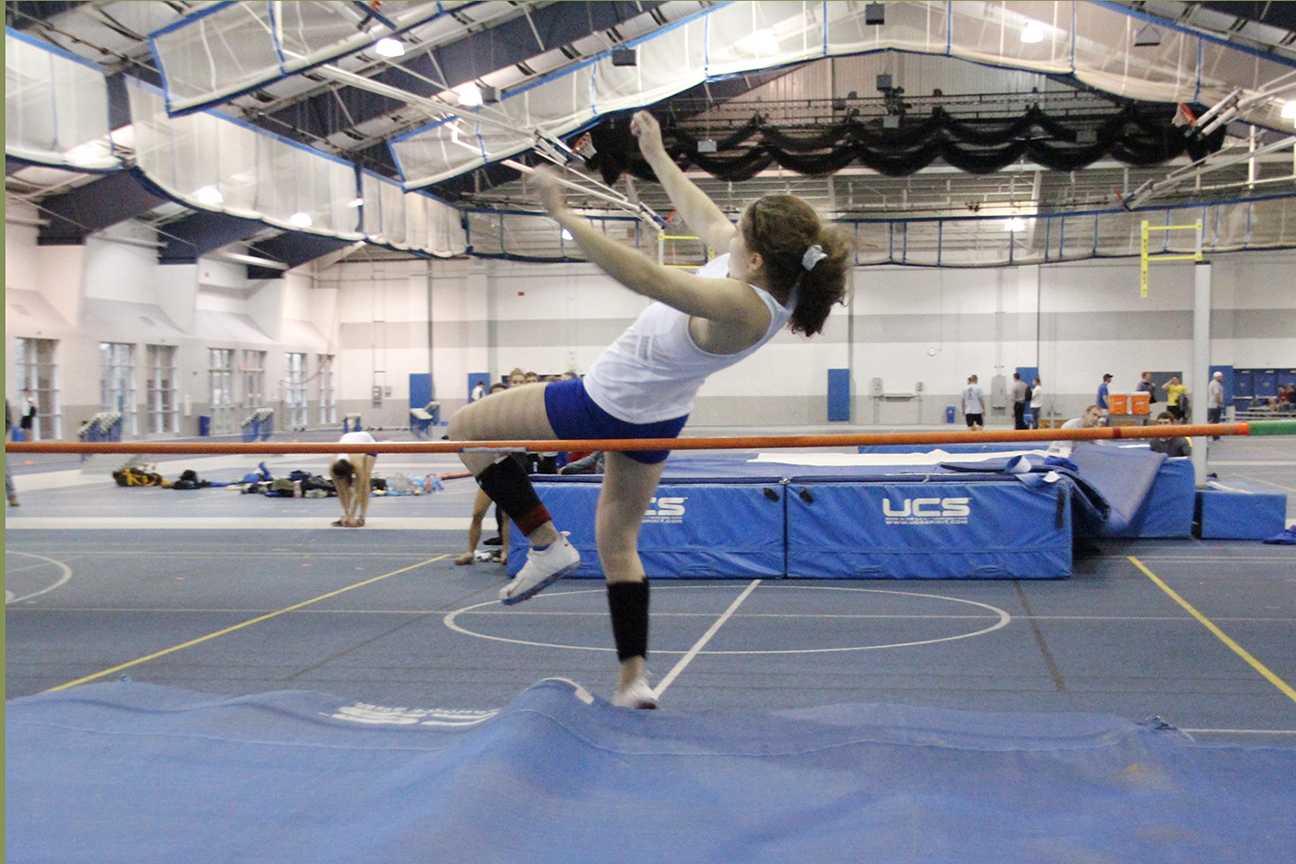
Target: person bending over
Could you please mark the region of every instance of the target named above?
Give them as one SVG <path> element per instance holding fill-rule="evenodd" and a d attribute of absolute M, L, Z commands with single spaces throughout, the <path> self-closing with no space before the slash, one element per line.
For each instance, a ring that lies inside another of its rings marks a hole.
<path fill-rule="evenodd" d="M 1091 404 L 1086 408 L 1084 412 L 1080 417 L 1072 418 L 1063 423 L 1061 428 L 1065 429 L 1088 428 L 1095 428 L 1102 425 L 1103 417 L 1103 412 L 1100 406 L 1096 404 Z"/>
<path fill-rule="evenodd" d="M 630 124 L 641 151 L 693 233 L 714 249 L 727 251 L 693 274 L 665 267 L 612 239 L 566 206 L 561 186 L 544 169 L 533 176 L 547 213 L 569 232 L 588 259 L 621 285 L 653 301 L 588 370 L 584 378 L 516 388 L 462 408 L 449 422 L 453 440 L 522 439 L 672 438 L 679 436 L 705 378 L 747 357 L 788 327 L 809 337 L 820 332 L 832 307 L 844 299 L 850 251 L 845 235 L 824 225 L 810 205 L 793 195 L 769 195 L 756 200 L 742 214 L 737 226 L 675 165 L 664 148 L 658 123 L 648 112 L 638 112 Z M 657 699 L 644 674 L 648 642 L 649 585 L 636 547 L 641 522 L 662 474 L 668 450 L 608 451 L 594 522 L 598 552 L 606 580 L 613 635 L 620 667 L 613 705 L 654 709 Z M 580 564 L 580 555 L 554 524 L 527 477 L 512 460 L 487 453 L 462 452 L 461 458 L 483 488 L 505 511 L 532 543 L 525 565 L 499 595 L 506 605 L 525 600 Z"/>
<path fill-rule="evenodd" d="M 343 512 L 342 518 L 331 524 L 336 527 L 364 527 L 370 494 L 370 480 L 377 457 L 377 453 L 343 453 L 338 456 L 331 466 L 330 471 Z M 347 432 L 340 438 L 339 443 L 348 444 L 377 443 L 370 432 L 364 431 Z"/>

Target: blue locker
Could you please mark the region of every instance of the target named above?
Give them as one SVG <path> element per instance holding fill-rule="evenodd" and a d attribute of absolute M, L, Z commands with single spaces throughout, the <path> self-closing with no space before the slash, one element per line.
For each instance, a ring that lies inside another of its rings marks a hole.
<path fill-rule="evenodd" d="M 1277 394 L 1277 370 L 1273 369 L 1266 369 L 1262 370 L 1254 370 L 1254 395 L 1257 397 L 1275 397 Z"/>

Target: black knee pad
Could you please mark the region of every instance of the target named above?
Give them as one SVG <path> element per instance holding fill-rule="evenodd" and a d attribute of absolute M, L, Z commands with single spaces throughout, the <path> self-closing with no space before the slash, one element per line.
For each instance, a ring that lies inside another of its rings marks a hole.
<path fill-rule="evenodd" d="M 475 478 L 479 486 L 518 526 L 524 534 L 530 535 L 534 530 L 550 520 L 550 515 L 536 494 L 528 475 L 516 461 L 510 457 L 494 463 L 489 466 Z"/>

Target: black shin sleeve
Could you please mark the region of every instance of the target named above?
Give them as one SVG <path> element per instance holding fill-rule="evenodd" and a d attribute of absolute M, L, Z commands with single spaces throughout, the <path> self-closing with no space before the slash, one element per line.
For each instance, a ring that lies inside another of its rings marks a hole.
<path fill-rule="evenodd" d="M 613 631 L 619 662 L 634 657 L 646 657 L 648 641 L 649 585 L 646 577 L 642 582 L 621 582 L 609 584 L 607 591 Z"/>
<path fill-rule="evenodd" d="M 527 474 L 513 458 L 506 458 L 489 466 L 476 477 L 479 486 L 518 526 L 524 534 L 528 535 L 552 518 L 537 496 Z"/>

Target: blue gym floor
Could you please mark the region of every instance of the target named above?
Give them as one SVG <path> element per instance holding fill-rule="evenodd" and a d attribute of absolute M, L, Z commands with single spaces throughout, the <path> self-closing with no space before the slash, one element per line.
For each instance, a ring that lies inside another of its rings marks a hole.
<path fill-rule="evenodd" d="M 75 459 L 15 457 L 22 508 L 9 510 L 6 538 L 7 696 L 17 698 L 76 681 L 120 678 L 233 696 L 288 688 L 314 690 L 377 704 L 482 710 L 500 707 L 542 677 L 570 677 L 606 697 L 615 677 L 604 591 L 594 581 L 565 580 L 529 603 L 506 609 L 493 601 L 505 577 L 499 564 L 454 567 L 474 489 L 470 480 L 452 480 L 440 495 L 375 498 L 364 529 L 328 528 L 339 512 L 336 499 L 276 499 L 219 489 L 192 491 L 116 487 L 107 476 L 83 475 Z M 1287 685 L 1296 682 L 1296 557 L 1290 547 L 1188 540 L 1099 543 L 1064 581 L 656 582 L 653 592 L 650 667 L 666 710 L 784 708 L 866 700 L 993 711 L 1104 712 L 1135 720 L 1155 715 L 1201 739 L 1296 747 L 1296 701 L 1260 669 Z M 1234 440 L 1214 443 L 1210 468 L 1221 477 L 1296 492 L 1296 457 L 1285 440 Z M 191 466 L 208 479 L 235 479 L 255 467 L 249 458 L 160 462 L 168 478 Z M 456 469 L 452 456 L 380 459 L 379 469 L 415 474 Z M 266 460 L 277 475 L 298 467 L 323 470 L 321 458 L 282 456 Z M 1162 582 L 1241 649 L 1231 648 L 1155 582 Z M 482 536 L 495 534 L 492 513 Z"/>
<path fill-rule="evenodd" d="M 993 863 L 1033 860 L 1266 863 L 1281 859 L 1296 843 L 1296 548 L 1251 542 L 1153 541 L 1096 543 L 1076 561 L 1073 578 L 1056 581 L 656 581 L 652 594 L 650 669 L 662 710 L 632 712 L 607 706 L 616 666 L 602 583 L 569 578 L 516 608 L 497 604 L 504 568 L 485 562 L 456 567 L 476 486 L 461 478 L 434 495 L 373 498 L 365 529 L 328 528 L 340 512 L 336 499 L 278 499 L 221 489 L 117 488 L 107 474 L 120 461 L 15 458 L 20 505 L 6 522 L 7 860 L 61 864 L 212 862 L 495 861 L 874 861 Z M 1209 465 L 1222 481 L 1296 493 L 1296 455 L 1280 440 L 1219 442 Z M 207 457 L 158 463 L 168 479 L 191 467 L 210 480 L 234 480 L 255 469 L 257 459 Z M 379 474 L 457 471 L 451 456 L 379 458 Z M 324 457 L 268 457 L 273 474 L 326 469 Z"/>

